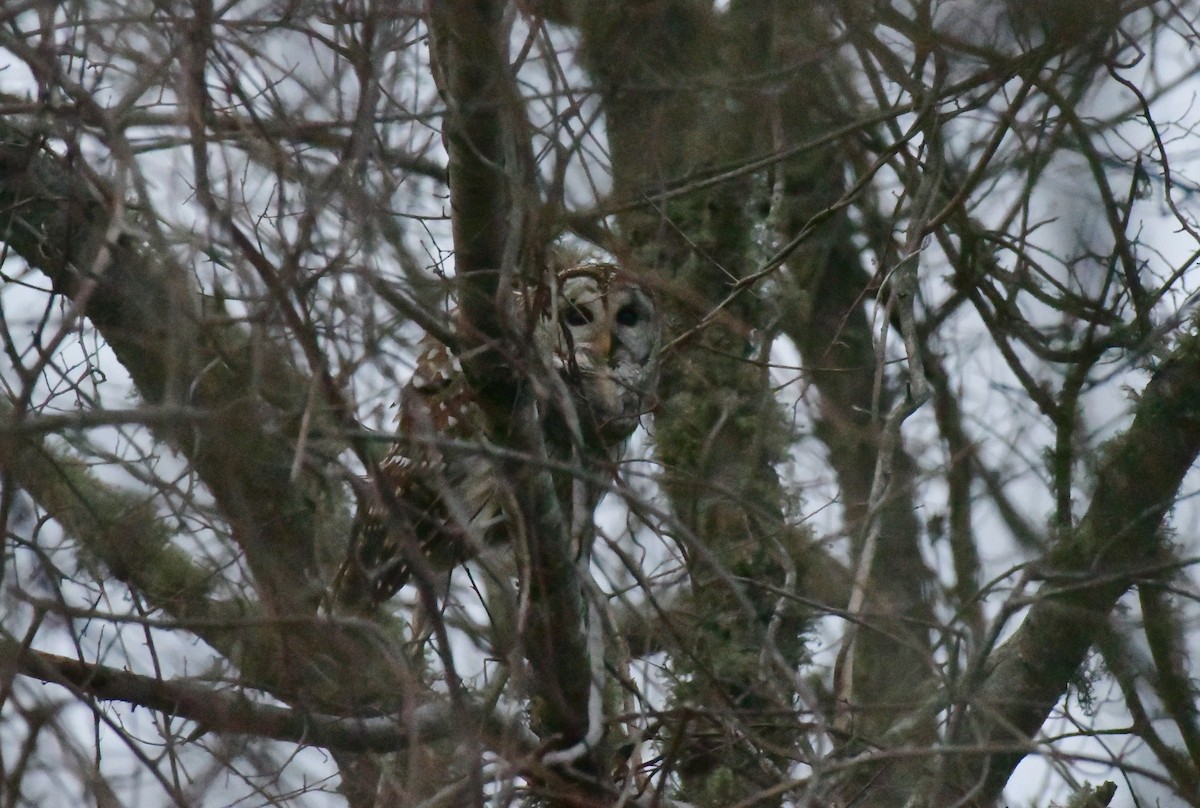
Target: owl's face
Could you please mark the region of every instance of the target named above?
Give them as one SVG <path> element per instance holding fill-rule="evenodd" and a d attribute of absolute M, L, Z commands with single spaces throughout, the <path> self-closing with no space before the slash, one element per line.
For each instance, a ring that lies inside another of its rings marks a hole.
<path fill-rule="evenodd" d="M 538 341 L 552 352 L 555 364 L 579 395 L 580 403 L 587 406 L 605 443 L 612 444 L 624 440 L 635 430 L 640 416 L 652 406 L 659 365 L 660 331 L 657 309 L 649 295 L 622 275 L 616 266 L 605 264 L 585 264 L 565 270 L 558 277 L 558 295 L 538 326 Z"/>

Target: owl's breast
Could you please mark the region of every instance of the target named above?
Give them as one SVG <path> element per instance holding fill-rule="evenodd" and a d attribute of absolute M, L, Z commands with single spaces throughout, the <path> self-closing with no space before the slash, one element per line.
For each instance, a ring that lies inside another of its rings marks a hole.
<path fill-rule="evenodd" d="M 581 404 L 588 410 L 602 439 L 608 444 L 624 440 L 634 432 L 642 415 L 646 414 L 652 406 L 655 381 L 653 370 L 646 365 L 619 361 L 609 366 L 580 362 L 579 396 Z"/>

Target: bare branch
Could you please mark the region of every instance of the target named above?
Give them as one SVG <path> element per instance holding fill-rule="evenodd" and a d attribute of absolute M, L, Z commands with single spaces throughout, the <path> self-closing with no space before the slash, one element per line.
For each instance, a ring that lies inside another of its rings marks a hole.
<path fill-rule="evenodd" d="M 1004 742 L 1032 738 L 1063 694 L 1116 602 L 1160 552 L 1160 527 L 1184 476 L 1200 451 L 1200 421 L 1193 409 L 1200 396 L 1200 333 L 1186 337 L 1159 369 L 1141 395 L 1132 427 L 1108 446 L 1091 505 L 1078 527 L 1054 547 L 1038 570 L 1047 580 L 1019 630 L 986 662 L 986 673 L 971 696 L 969 717 L 962 730 L 973 742 Z M 1022 754 L 970 758 L 960 760 L 956 782 L 959 786 L 984 781 L 984 799 L 998 795 Z"/>
<path fill-rule="evenodd" d="M 180 679 L 166 680 L 27 648 L 11 640 L 0 640 L 0 658 L 10 670 L 45 682 L 66 686 L 88 697 L 143 707 L 197 723 L 193 739 L 205 732 L 243 734 L 348 752 L 393 752 L 417 742 L 427 743 L 457 736 L 465 730 L 455 723 L 462 715 L 446 703 L 423 704 L 405 715 L 358 718 L 308 712 L 254 701 L 243 692 L 218 689 L 195 680 Z M 518 720 L 479 710 L 473 717 L 484 737 L 491 738 L 496 749 L 513 756 L 532 753 L 537 743 Z"/>

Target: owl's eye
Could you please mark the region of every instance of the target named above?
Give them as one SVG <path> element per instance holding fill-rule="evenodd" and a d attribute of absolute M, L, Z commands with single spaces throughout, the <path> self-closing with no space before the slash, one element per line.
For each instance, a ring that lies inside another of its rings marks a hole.
<path fill-rule="evenodd" d="M 618 310 L 616 317 L 616 323 L 622 326 L 633 326 L 637 324 L 641 318 L 639 312 L 635 306 L 631 305 L 626 305 Z"/>
<path fill-rule="evenodd" d="M 579 327 L 591 322 L 593 318 L 592 312 L 587 307 L 578 306 L 572 303 L 568 305 L 567 309 L 563 316 L 563 320 L 568 326 L 575 327 Z"/>

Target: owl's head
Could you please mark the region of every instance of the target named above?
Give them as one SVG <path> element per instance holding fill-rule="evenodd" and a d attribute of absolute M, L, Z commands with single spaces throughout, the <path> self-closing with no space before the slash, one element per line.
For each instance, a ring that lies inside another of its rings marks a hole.
<path fill-rule="evenodd" d="M 652 406 L 657 382 L 661 341 L 658 311 L 651 297 L 620 268 L 608 263 L 584 263 L 567 268 L 557 275 L 557 293 L 536 326 L 540 347 L 551 350 L 554 363 L 578 396 L 578 404 L 588 407 L 604 444 L 611 445 L 624 440 L 635 430 L 640 416 Z"/>

